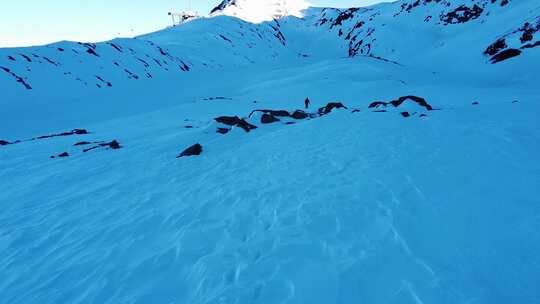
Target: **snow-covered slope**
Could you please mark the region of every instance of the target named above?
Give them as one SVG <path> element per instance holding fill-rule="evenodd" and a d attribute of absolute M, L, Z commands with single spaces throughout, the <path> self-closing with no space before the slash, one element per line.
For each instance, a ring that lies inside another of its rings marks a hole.
<path fill-rule="evenodd" d="M 0 49 L 0 303 L 269 303 L 349 304 L 354 303 L 540 303 L 540 265 L 540 159 L 539 8 L 537 1 L 398 1 L 359 9 L 308 8 L 301 17 L 289 16 L 256 24 L 229 15 L 234 1 L 226 2 L 217 17 L 196 19 L 183 25 L 139 37 L 94 44 L 63 42 L 41 47 Z M 311 100 L 310 108 L 303 107 L 306 96 Z"/>

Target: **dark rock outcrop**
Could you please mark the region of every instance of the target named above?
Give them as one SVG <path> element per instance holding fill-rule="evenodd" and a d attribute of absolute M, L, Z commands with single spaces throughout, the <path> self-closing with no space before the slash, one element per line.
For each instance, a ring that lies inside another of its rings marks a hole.
<path fill-rule="evenodd" d="M 197 156 L 201 154 L 202 152 L 202 146 L 198 143 L 194 145 L 189 147 L 182 152 L 176 157 L 178 158 L 192 156 Z"/>
<path fill-rule="evenodd" d="M 369 108 L 374 108 L 385 107 L 389 104 L 387 102 L 379 101 L 374 101 L 376 102 L 372 102 L 368 107 Z"/>
<path fill-rule="evenodd" d="M 116 140 L 112 140 L 114 141 L 104 143 L 100 143 L 99 145 L 94 146 L 90 148 L 84 149 L 83 152 L 87 152 L 98 148 L 107 148 L 115 150 L 122 148 L 122 147 L 118 141 Z"/>
<path fill-rule="evenodd" d="M 493 56 L 490 60 L 493 64 L 518 56 L 523 52 L 517 49 L 507 49 Z"/>
<path fill-rule="evenodd" d="M 230 126 L 234 126 L 242 128 L 244 131 L 249 132 L 252 130 L 257 128 L 257 127 L 249 123 L 244 119 L 242 119 L 237 116 L 221 116 L 214 119 L 219 123 L 221 123 Z"/>
<path fill-rule="evenodd" d="M 84 135 L 88 134 L 88 131 L 84 129 L 74 129 L 74 130 L 67 132 L 60 133 L 56 134 L 46 135 L 37 137 L 36 139 L 44 139 L 48 138 L 64 136 L 79 135 Z"/>
<path fill-rule="evenodd" d="M 318 109 L 319 116 L 320 115 L 325 115 L 329 113 L 334 109 L 341 109 L 339 108 L 348 109 L 342 103 L 338 102 L 333 102 L 329 103 L 325 106 Z"/>
<path fill-rule="evenodd" d="M 113 141 L 106 143 L 99 144 L 101 145 L 99 146 L 105 147 L 109 147 L 111 149 L 115 149 L 113 150 L 120 149 L 121 147 L 121 146 L 117 140 L 113 140 Z"/>
<path fill-rule="evenodd" d="M 309 117 L 309 115 L 305 112 L 301 110 L 296 110 L 296 111 L 292 113 L 290 117 L 291 117 L 298 120 L 303 119 L 305 119 Z"/>
<path fill-rule="evenodd" d="M 429 111 L 433 110 L 432 106 L 423 98 L 415 96 L 410 95 L 408 96 L 404 96 L 390 102 L 396 108 L 400 106 L 403 102 L 407 100 L 411 100 L 413 101 L 419 105 L 425 108 Z"/>
<path fill-rule="evenodd" d="M 507 47 L 506 40 L 503 38 L 497 39 L 494 43 L 487 47 L 483 54 L 493 56 L 495 55 Z"/>
<path fill-rule="evenodd" d="M 91 144 L 91 142 L 85 141 L 80 141 L 82 142 L 78 142 L 73 145 L 75 146 L 79 146 Z"/>
<path fill-rule="evenodd" d="M 59 154 L 56 156 L 52 156 L 49 158 L 53 159 L 59 157 L 57 158 L 62 158 L 69 157 L 69 153 L 68 152 L 64 152 L 60 154 Z"/>
<path fill-rule="evenodd" d="M 257 110 L 253 110 L 248 117 L 250 117 L 256 112 L 260 112 L 264 114 L 268 114 L 273 116 L 276 117 L 289 117 L 291 116 L 289 112 L 284 110 L 275 110 L 263 109 L 259 109 Z"/>
<path fill-rule="evenodd" d="M 4 71 L 15 79 L 16 82 L 19 83 L 24 86 L 27 90 L 31 90 L 32 88 L 32 86 L 22 77 L 18 75 L 13 72 L 8 68 L 0 66 L 0 69 Z"/>
<path fill-rule="evenodd" d="M 277 122 L 281 121 L 274 116 L 270 114 L 263 114 L 261 117 L 261 123 L 266 124 L 275 123 L 273 122 Z"/>
<path fill-rule="evenodd" d="M 401 105 L 407 100 L 411 100 L 424 108 L 429 111 L 433 110 L 433 107 L 423 98 L 415 96 L 410 95 L 408 96 L 403 96 L 389 102 L 377 101 L 371 103 L 368 107 L 371 108 L 387 107 L 390 104 L 397 108 Z"/>
<path fill-rule="evenodd" d="M 10 144 L 10 142 L 4 140 L 0 140 L 0 146 L 2 146 Z"/>
<path fill-rule="evenodd" d="M 484 10 L 484 9 L 476 4 L 471 7 L 467 7 L 469 6 L 462 5 L 455 9 L 441 16 L 441 21 L 447 24 L 455 24 L 464 23 L 476 19 L 480 17 Z"/>
<path fill-rule="evenodd" d="M 226 128 L 217 128 L 217 133 L 222 134 L 226 134 L 232 129 Z"/>

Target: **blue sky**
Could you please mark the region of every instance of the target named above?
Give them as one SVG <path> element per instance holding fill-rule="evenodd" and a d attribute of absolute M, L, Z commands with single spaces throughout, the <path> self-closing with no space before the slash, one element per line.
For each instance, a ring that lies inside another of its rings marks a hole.
<path fill-rule="evenodd" d="M 0 47 L 25 46 L 43 44 L 61 40 L 92 41 L 97 41 L 109 39 L 116 37 L 127 37 L 157 30 L 166 27 L 171 22 L 166 13 L 171 10 L 181 11 L 187 4 L 187 0 L 43 0 L 3 0 L 0 4 Z M 348 7 L 374 4 L 382 0 L 310 0 L 309 2 L 316 6 Z M 192 0 L 193 9 L 205 14 L 222 0 Z"/>

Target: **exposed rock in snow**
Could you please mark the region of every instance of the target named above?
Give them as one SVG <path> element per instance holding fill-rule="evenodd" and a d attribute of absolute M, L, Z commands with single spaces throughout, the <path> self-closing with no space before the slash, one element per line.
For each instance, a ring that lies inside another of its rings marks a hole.
<path fill-rule="evenodd" d="M 216 118 L 215 117 L 215 121 L 230 126 L 234 126 L 242 128 L 244 131 L 249 132 L 252 130 L 257 128 L 257 127 L 249 123 L 244 119 L 240 118 L 236 116 L 221 116 Z"/>
<path fill-rule="evenodd" d="M 201 144 L 197 143 L 189 147 L 182 152 L 181 153 L 177 158 L 192 156 L 197 156 L 201 154 L 203 149 Z"/>
<path fill-rule="evenodd" d="M 324 115 L 329 113 L 334 109 L 342 109 L 340 108 L 346 109 L 346 107 L 340 102 L 330 102 L 332 103 L 328 103 L 326 106 L 319 108 L 318 113 L 320 115 Z"/>
<path fill-rule="evenodd" d="M 261 116 L 261 123 L 266 124 L 277 122 L 281 121 L 280 120 L 274 116 L 270 114 L 266 114 L 266 113 Z"/>

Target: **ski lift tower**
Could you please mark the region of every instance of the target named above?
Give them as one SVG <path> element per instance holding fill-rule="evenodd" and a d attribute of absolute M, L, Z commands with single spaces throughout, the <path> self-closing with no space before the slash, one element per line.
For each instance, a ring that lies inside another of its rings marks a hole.
<path fill-rule="evenodd" d="M 187 10 L 185 10 L 181 12 L 169 12 L 168 14 L 172 19 L 172 23 L 173 27 L 179 25 L 188 21 L 195 18 L 199 17 L 198 13 L 197 12 L 192 10 L 191 7 L 191 0 L 186 1 L 188 2 Z"/>

